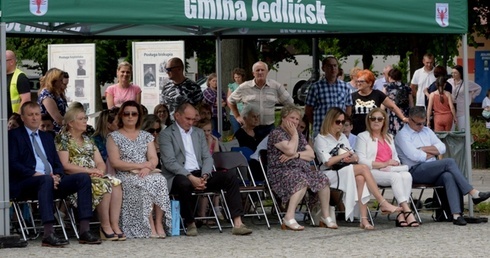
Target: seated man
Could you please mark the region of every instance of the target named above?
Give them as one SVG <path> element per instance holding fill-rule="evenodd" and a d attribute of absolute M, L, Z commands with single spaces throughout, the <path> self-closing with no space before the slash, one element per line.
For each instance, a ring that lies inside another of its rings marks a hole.
<path fill-rule="evenodd" d="M 180 202 L 181 214 L 187 226 L 187 236 L 197 236 L 197 229 L 194 220 L 193 210 L 194 211 L 192 194 L 193 190 L 202 190 L 217 191 L 224 189 L 226 192 L 225 196 L 234 222 L 234 227 L 232 231 L 233 235 L 246 235 L 253 232 L 241 222 L 241 216 L 243 211 L 239 189 L 239 182 L 237 177 L 234 173 L 220 172 L 212 172 L 213 162 L 205 137 L 204 133 L 201 129 L 192 126 L 196 116 L 196 110 L 191 104 L 185 103 L 177 108 L 174 114 L 175 123 L 166 128 L 159 136 L 161 159 L 163 165 L 162 172 L 167 180 L 170 194 L 176 194 Z"/>
<path fill-rule="evenodd" d="M 38 103 L 29 101 L 23 104 L 21 108 L 21 116 L 24 126 L 8 131 L 10 194 L 12 199 L 22 200 L 27 199 L 37 199 L 39 203 L 39 209 L 44 229 L 44 235 L 42 241 L 42 246 L 53 247 L 61 247 L 70 243 L 54 235 L 53 224 L 55 220 L 53 209 L 53 199 L 62 198 L 74 193 L 78 193 L 78 205 L 80 224 L 79 244 L 100 244 L 101 240 L 89 231 L 89 223 L 92 216 L 92 190 L 90 176 L 85 173 L 70 175 L 64 175 L 64 171 L 55 147 L 54 140 L 51 134 L 38 130 L 41 122 L 41 112 Z"/>
<path fill-rule="evenodd" d="M 463 226 L 467 223 L 462 216 L 462 208 L 460 202 L 461 195 L 470 194 L 475 205 L 486 200 L 490 197 L 490 192 L 480 192 L 470 185 L 463 175 L 452 157 L 439 160 L 435 160 L 438 155 L 445 153 L 446 147 L 431 129 L 425 126 L 426 118 L 426 112 L 424 107 L 417 106 L 410 109 L 409 114 L 409 123 L 403 127 L 395 137 L 395 143 L 398 154 L 402 163 L 408 165 L 413 178 L 413 183 L 420 184 L 431 184 L 445 187 L 450 208 L 453 215 L 453 224 Z"/>

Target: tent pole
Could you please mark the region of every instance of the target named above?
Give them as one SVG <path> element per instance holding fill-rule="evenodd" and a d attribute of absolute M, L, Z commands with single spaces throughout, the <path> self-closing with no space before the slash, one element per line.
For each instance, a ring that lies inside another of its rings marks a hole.
<path fill-rule="evenodd" d="M 468 83 L 468 79 L 464 80 L 465 114 L 466 119 L 465 122 L 465 150 L 466 168 L 468 172 L 468 180 L 471 185 L 472 182 L 472 168 L 471 149 L 470 112 L 470 106 L 471 100 L 469 94 Z M 467 34 L 463 34 L 462 38 L 463 48 L 463 78 L 468 78 L 468 53 L 467 38 Z M 469 214 L 471 218 L 474 214 L 473 209 L 473 203 L 469 194 L 468 196 Z"/>
<path fill-rule="evenodd" d="M 1 123 L 0 130 L 0 134 L 2 145 L 0 148 L 0 164 L 2 164 L 2 176 L 0 176 L 0 185 L 3 186 L 0 192 L 0 235 L 6 236 L 10 236 L 10 222 L 9 209 L 10 205 L 9 198 L 9 184 L 8 147 L 7 120 L 8 122 L 7 113 L 7 100 L 6 91 L 7 93 L 6 84 L 6 23 L 2 22 L 0 25 L 0 52 L 1 64 L 0 99 L 1 107 L 0 118 Z"/>
<path fill-rule="evenodd" d="M 216 42 L 216 72 L 218 76 L 217 77 L 217 111 L 218 109 L 217 116 L 217 127 L 219 127 L 214 129 L 220 133 L 218 134 L 223 135 L 222 124 L 223 119 L 221 109 L 222 111 L 222 84 L 221 79 L 222 65 L 221 60 L 222 62 L 222 44 L 220 35 L 217 35 Z"/>

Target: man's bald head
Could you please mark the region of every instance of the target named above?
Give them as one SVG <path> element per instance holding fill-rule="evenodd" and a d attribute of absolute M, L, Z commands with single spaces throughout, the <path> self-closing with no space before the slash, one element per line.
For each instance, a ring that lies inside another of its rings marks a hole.
<path fill-rule="evenodd" d="M 6 62 L 7 74 L 10 74 L 14 72 L 16 68 L 17 64 L 16 56 L 14 52 L 10 50 L 7 50 L 6 53 Z"/>

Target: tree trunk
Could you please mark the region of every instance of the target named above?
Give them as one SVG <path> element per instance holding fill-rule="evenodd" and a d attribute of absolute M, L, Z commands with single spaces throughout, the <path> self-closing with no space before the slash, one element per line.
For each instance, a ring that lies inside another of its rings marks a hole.
<path fill-rule="evenodd" d="M 218 71 L 218 75 L 220 77 L 222 84 L 222 90 L 226 93 L 228 89 L 227 86 L 229 83 L 233 82 L 233 77 L 232 73 L 233 69 L 238 67 L 242 67 L 242 54 L 241 50 L 242 46 L 242 40 L 238 39 L 223 39 L 222 42 L 222 50 L 221 71 Z"/>

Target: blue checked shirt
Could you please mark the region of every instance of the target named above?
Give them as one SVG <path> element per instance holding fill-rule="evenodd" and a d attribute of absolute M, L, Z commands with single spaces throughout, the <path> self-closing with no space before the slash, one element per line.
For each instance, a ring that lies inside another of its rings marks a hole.
<path fill-rule="evenodd" d="M 318 134 L 323 120 L 328 110 L 333 107 L 338 107 L 345 111 L 347 106 L 352 106 L 353 104 L 351 94 L 351 89 L 344 81 L 338 80 L 333 84 L 329 84 L 325 79 L 321 79 L 315 83 L 310 86 L 306 100 L 305 104 L 313 107 L 313 131 L 314 135 Z"/>

